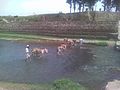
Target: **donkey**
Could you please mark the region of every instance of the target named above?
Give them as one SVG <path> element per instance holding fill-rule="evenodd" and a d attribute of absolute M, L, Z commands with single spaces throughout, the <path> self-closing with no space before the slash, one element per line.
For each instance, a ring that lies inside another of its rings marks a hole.
<path fill-rule="evenodd" d="M 48 53 L 48 49 L 44 48 L 33 48 L 32 51 L 32 56 L 37 57 L 41 57 L 43 55 Z"/>

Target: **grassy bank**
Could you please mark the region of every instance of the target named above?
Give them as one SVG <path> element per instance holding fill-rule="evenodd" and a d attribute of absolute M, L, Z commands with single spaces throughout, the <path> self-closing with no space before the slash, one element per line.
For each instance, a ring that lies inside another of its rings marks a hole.
<path fill-rule="evenodd" d="M 8 33 L 4 32 L 6 33 L 1 32 L 0 35 L 0 39 L 11 40 L 25 40 L 32 41 L 33 39 L 33 41 L 37 40 L 35 41 L 40 40 L 58 40 L 56 39 L 60 40 L 60 38 L 49 36 L 36 35 L 26 34 L 12 33 Z"/>
<path fill-rule="evenodd" d="M 25 34 L 15 33 L 1 32 L 0 35 L 0 39 L 9 40 L 25 41 L 35 42 L 33 41 L 38 42 L 45 42 L 46 40 L 46 42 L 50 41 L 48 42 L 53 41 L 51 42 L 56 41 L 54 42 L 59 41 L 63 40 L 64 37 L 60 38 L 61 37 L 47 36 L 39 35 Z M 96 45 L 103 46 L 110 45 L 114 45 L 115 41 L 113 40 L 104 40 L 100 39 L 102 40 L 98 39 L 100 40 L 96 39 L 97 40 L 93 39 L 84 39 L 84 43 Z M 76 39 L 74 38 L 68 38 L 71 39 Z M 78 38 L 75 40 L 80 40 Z"/>
<path fill-rule="evenodd" d="M 60 79 L 62 80 L 57 80 L 55 81 L 51 84 L 31 84 L 19 83 L 5 82 L 0 82 L 0 90 L 88 90 L 88 88 L 83 86 L 68 79 Z"/>
<path fill-rule="evenodd" d="M 14 83 L 8 82 L 10 83 L 6 82 L 0 82 L 0 90 L 50 90 L 51 87 L 52 89 L 52 85 L 44 84 L 24 84 L 18 83 Z"/>

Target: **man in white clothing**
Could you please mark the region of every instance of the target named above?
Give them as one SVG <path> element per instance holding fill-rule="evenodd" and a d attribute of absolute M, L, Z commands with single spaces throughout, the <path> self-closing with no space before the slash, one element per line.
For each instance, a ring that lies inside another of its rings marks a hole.
<path fill-rule="evenodd" d="M 81 46 L 82 44 L 83 46 L 83 39 L 81 37 L 79 41 Z"/>
<path fill-rule="evenodd" d="M 28 45 L 27 45 L 25 51 L 26 49 L 26 58 L 27 60 L 30 59 L 30 49 L 29 51 L 30 46 Z"/>

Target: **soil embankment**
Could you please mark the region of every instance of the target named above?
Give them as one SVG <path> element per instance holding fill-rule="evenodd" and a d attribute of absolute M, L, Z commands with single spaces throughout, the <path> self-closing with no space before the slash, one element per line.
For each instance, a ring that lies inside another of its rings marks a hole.
<path fill-rule="evenodd" d="M 82 37 L 83 38 L 100 39 L 105 39 L 114 38 L 114 37 L 113 33 L 117 33 L 117 24 L 119 19 L 120 21 L 120 13 L 106 12 L 85 12 L 81 13 L 67 14 L 61 13 L 57 14 L 41 15 L 28 16 L 24 17 L 16 16 L 1 17 L 0 20 L 0 31 L 13 32 L 24 33 L 28 33 L 42 35 L 46 35 L 62 37 L 73 37 L 78 38 Z M 7 22 L 3 21 L 3 19 L 7 20 Z"/>

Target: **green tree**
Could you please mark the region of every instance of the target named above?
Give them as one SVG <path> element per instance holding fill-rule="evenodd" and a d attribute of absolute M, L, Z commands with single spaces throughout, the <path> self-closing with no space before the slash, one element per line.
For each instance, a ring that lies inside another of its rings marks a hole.
<path fill-rule="evenodd" d="M 85 3 L 86 5 L 89 9 L 89 11 L 93 11 L 94 10 L 93 6 L 94 6 L 97 1 L 98 3 L 98 0 L 85 0 Z"/>
<path fill-rule="evenodd" d="M 112 3 L 112 7 L 116 7 L 115 8 L 116 13 L 118 11 L 120 11 L 120 0 L 113 0 Z"/>
<path fill-rule="evenodd" d="M 72 6 L 73 4 L 74 13 L 76 9 L 76 5 L 78 5 L 78 9 L 80 13 L 82 8 L 82 13 L 84 11 L 85 7 L 88 7 L 90 11 L 92 11 L 94 6 L 96 2 L 101 1 L 99 0 L 69 0 L 65 1 L 70 5 L 70 14 L 71 12 Z"/>
<path fill-rule="evenodd" d="M 70 12 L 71 14 L 72 4 L 72 0 L 67 0 L 66 3 L 68 3 L 70 6 Z"/>
<path fill-rule="evenodd" d="M 56 80 L 53 84 L 54 89 L 52 90 L 88 90 L 88 89 L 81 85 L 72 81 L 68 79 L 63 79 L 59 80 Z"/>
<path fill-rule="evenodd" d="M 111 11 L 112 5 L 112 0 L 102 0 L 102 2 L 104 5 L 103 4 L 104 10 L 105 11 Z"/>
<path fill-rule="evenodd" d="M 82 13 L 84 11 L 86 0 L 82 0 Z"/>
<path fill-rule="evenodd" d="M 73 3 L 74 13 L 76 9 L 77 0 L 73 0 Z"/>
<path fill-rule="evenodd" d="M 78 8 L 79 12 L 81 12 L 82 4 L 82 0 L 77 0 Z"/>

